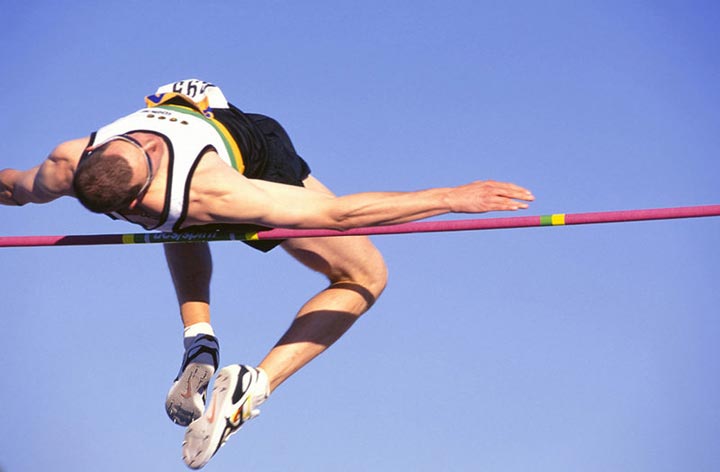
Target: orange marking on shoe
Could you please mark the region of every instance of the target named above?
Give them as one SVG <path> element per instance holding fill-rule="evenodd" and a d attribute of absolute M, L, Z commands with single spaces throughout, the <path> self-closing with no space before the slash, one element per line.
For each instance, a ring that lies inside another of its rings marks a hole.
<path fill-rule="evenodd" d="M 242 413 L 242 407 L 238 409 L 237 409 L 233 416 L 231 420 L 233 423 L 237 423 Z"/>
<path fill-rule="evenodd" d="M 183 392 L 180 394 L 183 398 L 188 399 L 192 396 L 191 385 L 191 383 L 189 379 L 187 383 L 187 388 L 185 392 Z"/>
<path fill-rule="evenodd" d="M 213 398 L 212 403 L 212 407 L 207 419 L 209 423 L 213 423 L 215 418 L 215 411 L 216 403 L 215 398 Z"/>

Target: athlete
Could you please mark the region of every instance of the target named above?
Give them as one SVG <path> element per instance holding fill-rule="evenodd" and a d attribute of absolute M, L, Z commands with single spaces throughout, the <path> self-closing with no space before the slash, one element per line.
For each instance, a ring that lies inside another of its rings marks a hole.
<path fill-rule="evenodd" d="M 448 213 L 481 213 L 489 211 L 525 209 L 534 198 L 530 191 L 511 183 L 478 181 L 456 187 L 406 192 L 367 192 L 337 197 L 310 173 L 309 166 L 297 153 L 282 126 L 267 116 L 244 113 L 228 102 L 218 86 L 192 78 L 166 85 L 145 99 L 145 107 L 86 136 L 60 143 L 40 165 L 25 171 L 6 169 L 0 171 L 0 203 L 7 205 L 48 202 L 63 196 L 75 197 L 91 211 L 140 225 L 146 229 L 165 231 L 212 230 L 233 225 L 250 225 L 269 228 L 328 229 L 344 230 L 359 227 L 402 223 Z M 203 467 L 232 434 L 259 412 L 258 408 L 280 384 L 329 347 L 374 303 L 385 287 L 387 272 L 381 255 L 366 237 L 292 239 L 279 242 L 249 242 L 264 252 L 279 244 L 302 264 L 325 275 L 330 284 L 299 309 L 292 324 L 258 366 L 232 364 L 218 371 L 207 409 L 205 405 L 207 385 L 218 368 L 219 346 L 210 321 L 209 285 L 213 268 L 208 243 L 166 244 L 164 248 L 184 327 L 184 355 L 181 368 L 166 397 L 166 412 L 172 421 L 186 427 L 182 458 L 191 469 Z"/>

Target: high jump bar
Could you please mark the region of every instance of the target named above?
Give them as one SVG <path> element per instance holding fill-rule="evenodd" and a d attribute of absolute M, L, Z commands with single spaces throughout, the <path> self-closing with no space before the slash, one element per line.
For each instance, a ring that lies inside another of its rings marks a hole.
<path fill-rule="evenodd" d="M 0 237 L 0 247 L 72 246 L 194 242 L 280 240 L 295 238 L 397 234 L 462 231 L 593 224 L 706 217 L 720 216 L 720 205 L 704 205 L 698 206 L 595 212 L 585 213 L 543 215 L 416 222 L 381 226 L 362 227 L 343 231 L 322 229 L 272 229 L 248 232 L 220 230 L 216 231 L 171 233 L 155 232 L 120 234 L 72 235 L 50 236 L 12 236 Z"/>

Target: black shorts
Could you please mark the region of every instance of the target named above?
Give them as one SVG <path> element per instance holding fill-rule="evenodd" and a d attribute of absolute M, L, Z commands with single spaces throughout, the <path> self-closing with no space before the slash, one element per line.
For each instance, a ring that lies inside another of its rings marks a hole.
<path fill-rule="evenodd" d="M 303 182 L 310 174 L 310 169 L 307 163 L 296 151 L 287 133 L 279 123 L 272 118 L 258 114 L 245 114 L 231 104 L 229 109 L 213 109 L 215 118 L 225 126 L 240 148 L 245 166 L 243 175 L 250 178 L 303 187 Z M 214 230 L 246 232 L 270 229 L 251 225 L 209 225 L 189 227 L 186 231 L 205 231 Z M 266 252 L 280 244 L 283 240 L 268 240 L 264 241 L 245 241 L 253 248 Z"/>
<path fill-rule="evenodd" d="M 231 104 L 229 109 L 214 109 L 214 117 L 223 124 L 237 143 L 241 151 L 245 168 L 243 172 L 245 177 L 293 185 L 302 186 L 302 182 L 310 173 L 310 169 L 307 163 L 296 151 L 287 133 L 277 121 L 267 116 L 259 114 L 244 113 Z"/>
<path fill-rule="evenodd" d="M 303 186 L 303 182 L 310 174 L 310 169 L 306 161 L 296 151 L 287 133 L 277 121 L 267 116 L 256 114 L 248 114 L 248 116 L 255 124 L 262 133 L 266 143 L 266 165 L 263 171 L 256 178 L 263 180 L 299 186 Z"/>

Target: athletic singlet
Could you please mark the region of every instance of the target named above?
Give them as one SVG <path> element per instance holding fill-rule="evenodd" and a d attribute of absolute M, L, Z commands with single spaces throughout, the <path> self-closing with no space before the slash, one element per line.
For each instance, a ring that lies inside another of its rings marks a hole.
<path fill-rule="evenodd" d="M 107 216 L 141 225 L 147 230 L 178 231 L 187 211 L 186 202 L 191 176 L 202 155 L 209 150 L 215 150 L 221 159 L 241 173 L 245 168 L 239 147 L 226 128 L 218 121 L 213 119 L 212 108 L 228 108 L 227 101 L 218 87 L 200 80 L 190 79 L 165 85 L 159 88 L 155 95 L 146 97 L 146 107 L 101 128 L 91 135 L 90 144 L 100 143 L 113 136 L 137 132 L 147 132 L 160 136 L 166 143 L 168 150 L 168 166 L 164 209 L 157 222 L 141 215 L 113 212 Z"/>

